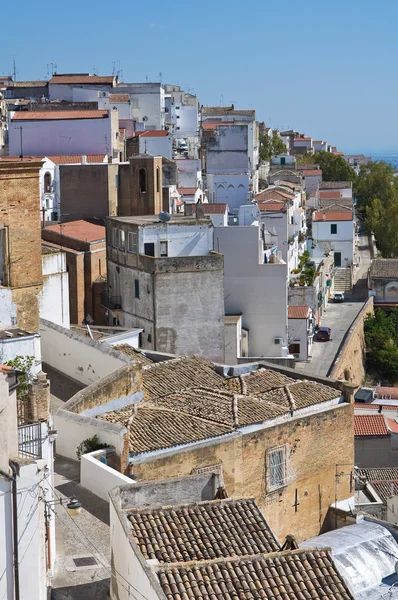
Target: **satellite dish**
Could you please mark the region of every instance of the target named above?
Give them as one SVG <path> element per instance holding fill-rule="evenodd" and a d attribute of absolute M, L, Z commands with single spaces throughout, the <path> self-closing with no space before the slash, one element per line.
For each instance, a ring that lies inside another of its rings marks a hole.
<path fill-rule="evenodd" d="M 162 222 L 166 222 L 170 221 L 171 217 L 171 215 L 167 212 L 160 212 L 159 215 L 159 220 Z"/>

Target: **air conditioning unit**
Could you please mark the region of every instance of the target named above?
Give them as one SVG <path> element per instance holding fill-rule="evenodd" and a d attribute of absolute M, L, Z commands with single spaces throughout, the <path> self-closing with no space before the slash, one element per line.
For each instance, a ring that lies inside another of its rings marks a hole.
<path fill-rule="evenodd" d="M 274 340 L 274 344 L 277 345 L 282 345 L 283 343 L 283 338 L 279 337 L 275 337 Z"/>

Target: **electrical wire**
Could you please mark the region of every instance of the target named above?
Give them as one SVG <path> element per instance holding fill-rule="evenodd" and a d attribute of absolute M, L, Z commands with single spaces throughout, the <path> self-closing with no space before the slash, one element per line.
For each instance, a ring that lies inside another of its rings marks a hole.
<path fill-rule="evenodd" d="M 127 589 L 121 581 L 117 579 L 116 574 L 124 580 L 128 586 L 129 586 L 136 592 L 145 600 L 149 600 L 145 595 L 132 585 L 133 584 L 129 581 L 119 572 L 113 567 L 109 567 L 105 557 L 103 554 L 87 536 L 87 535 L 79 526 L 76 521 L 69 513 L 66 507 L 62 503 L 61 505 L 69 518 L 82 535 L 84 540 L 86 539 L 99 556 L 102 557 L 106 564 L 100 560 L 100 562 L 105 570 L 112 576 L 114 576 L 125 590 L 135 598 L 134 594 L 132 594 L 131 590 Z M 91 552 L 91 551 L 82 541 L 80 537 L 79 538 L 72 533 L 72 534 L 87 550 Z M 57 497 L 57 494 L 53 487 L 46 476 L 47 483 L 53 492 L 55 497 Z M 54 512 L 55 516 L 59 518 L 64 525 L 65 523 L 58 514 Z"/>

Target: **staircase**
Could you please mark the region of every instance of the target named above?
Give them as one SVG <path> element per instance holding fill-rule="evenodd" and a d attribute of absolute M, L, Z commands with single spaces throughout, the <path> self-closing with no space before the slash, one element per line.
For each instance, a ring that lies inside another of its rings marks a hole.
<path fill-rule="evenodd" d="M 345 292 L 351 290 L 352 286 L 351 275 L 351 268 L 338 268 L 335 270 L 334 281 L 334 292 Z"/>

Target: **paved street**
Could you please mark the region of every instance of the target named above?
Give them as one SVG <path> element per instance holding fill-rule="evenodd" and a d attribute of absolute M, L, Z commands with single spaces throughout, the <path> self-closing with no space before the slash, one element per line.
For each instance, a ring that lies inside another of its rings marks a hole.
<path fill-rule="evenodd" d="M 350 327 L 363 306 L 368 297 L 366 282 L 367 272 L 371 261 L 367 236 L 359 236 L 359 242 L 357 254 L 360 258 L 359 266 L 357 276 L 357 282 L 354 286 L 352 292 L 345 292 L 345 302 L 340 304 L 329 303 L 323 316 L 321 326 L 330 327 L 332 331 L 332 339 L 327 342 L 314 342 L 311 362 L 305 363 L 306 362 L 296 363 L 296 370 L 310 373 L 316 375 L 323 376 L 327 376 L 328 372 L 339 349 L 346 332 Z"/>

